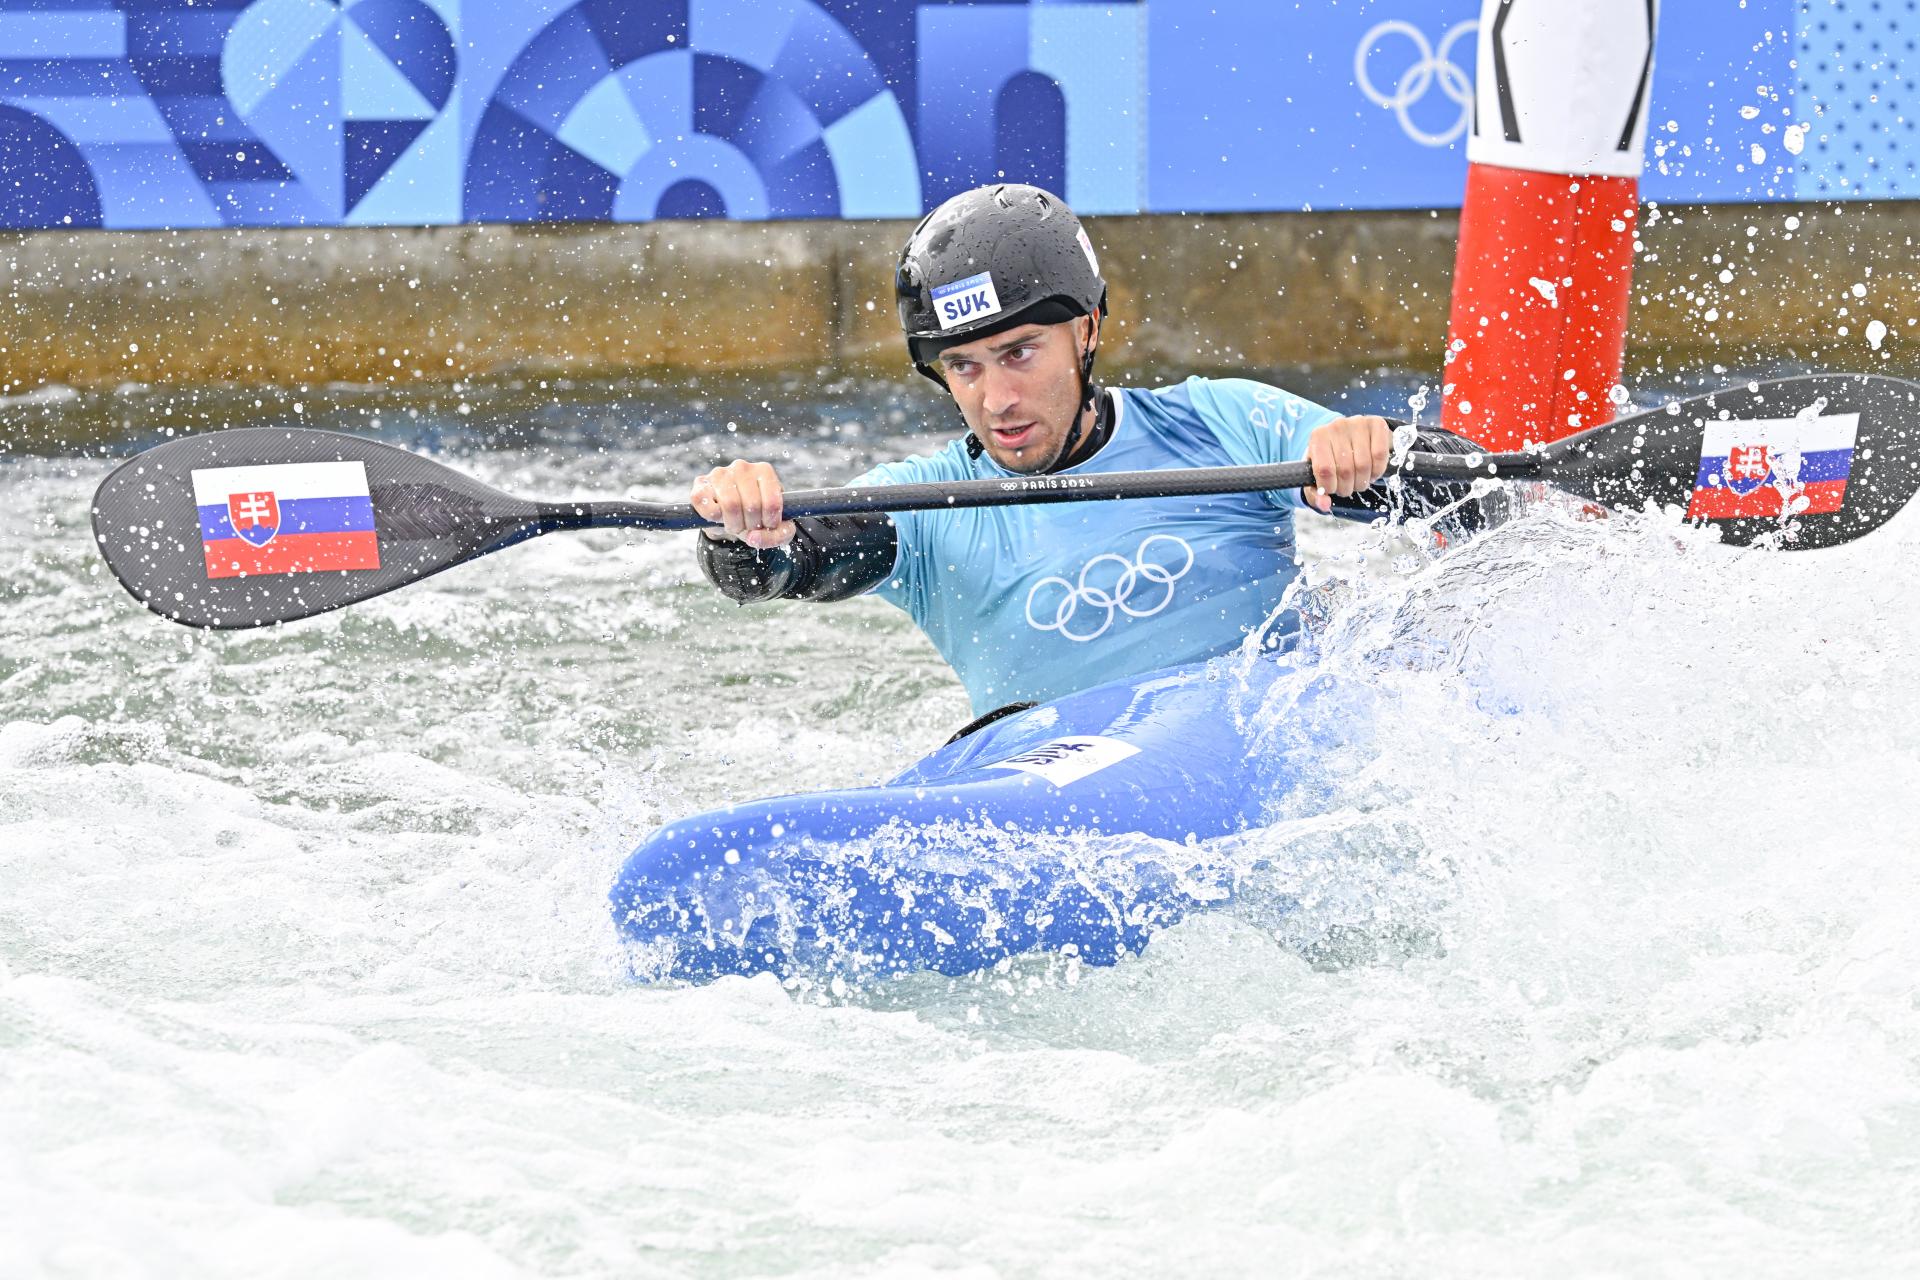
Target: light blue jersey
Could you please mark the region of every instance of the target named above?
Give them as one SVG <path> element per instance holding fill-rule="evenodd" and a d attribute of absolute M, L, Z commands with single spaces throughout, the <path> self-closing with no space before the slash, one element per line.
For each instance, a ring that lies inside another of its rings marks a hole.
<path fill-rule="evenodd" d="M 1297 571 L 1291 512 L 1302 504 L 1299 490 L 1195 497 L 894 513 L 899 545 L 893 571 L 876 590 L 911 615 L 958 674 L 978 714 L 1011 702 L 1046 701 L 1102 682 L 1228 651 L 1266 623 Z M 1304 458 L 1310 432 L 1342 415 L 1255 380 L 1195 378 L 1156 390 L 1114 388 L 1116 419 L 1112 436 L 1094 457 L 1061 473 L 1072 475 L 1297 461 Z M 866 485 L 1002 478 L 1013 475 L 986 456 L 970 457 L 964 436 L 937 454 L 880 465 L 852 483 Z"/>

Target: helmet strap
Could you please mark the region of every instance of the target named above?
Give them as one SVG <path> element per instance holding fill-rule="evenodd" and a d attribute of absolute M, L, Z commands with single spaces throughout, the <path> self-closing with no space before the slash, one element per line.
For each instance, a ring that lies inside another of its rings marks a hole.
<path fill-rule="evenodd" d="M 1088 345 L 1084 351 L 1079 366 L 1080 394 L 1070 429 L 1062 449 L 1054 464 L 1047 469 L 1049 473 L 1067 465 L 1071 465 L 1074 453 L 1082 438 L 1082 425 L 1099 392 L 1091 377 L 1097 355 L 1101 316 L 1097 311 L 1092 317 L 1092 331 Z"/>

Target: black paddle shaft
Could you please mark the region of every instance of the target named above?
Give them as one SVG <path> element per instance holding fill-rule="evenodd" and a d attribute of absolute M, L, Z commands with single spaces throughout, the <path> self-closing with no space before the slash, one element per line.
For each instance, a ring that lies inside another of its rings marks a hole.
<path fill-rule="evenodd" d="M 150 609 L 183 624 L 220 629 L 252 627 L 302 618 L 364 600 L 515 543 L 556 530 L 613 527 L 676 530 L 708 525 L 688 504 L 614 501 L 551 503 L 514 498 L 427 458 L 360 437 L 299 428 L 241 428 L 172 440 L 125 462 L 105 479 L 94 497 L 93 522 L 97 543 L 115 576 Z M 1609 506 L 1638 508 L 1650 501 L 1686 509 L 1701 471 L 1704 434 L 1713 422 L 1845 418 L 1855 427 L 1851 469 L 1839 511 L 1799 514 L 1788 525 L 1773 517 L 1714 520 L 1727 541 L 1744 545 L 1771 533 L 1783 547 L 1821 547 L 1857 538 L 1894 516 L 1920 484 L 1920 385 L 1872 375 L 1817 375 L 1758 383 L 1699 396 L 1596 428 L 1535 451 L 1474 457 L 1411 453 L 1398 465 L 1409 473 L 1448 478 L 1535 478 Z M 238 467 L 352 463 L 371 515 L 366 558 L 342 569 L 300 559 L 298 522 L 272 553 L 280 559 L 266 569 L 219 577 L 194 476 Z M 1308 463 L 1005 479 L 796 491 L 785 496 L 788 516 L 1187 496 L 1301 488 L 1313 480 Z"/>
<path fill-rule="evenodd" d="M 916 483 L 855 488 L 796 490 L 783 495 L 783 513 L 788 518 L 888 512 L 1197 496 L 1265 490 L 1280 491 L 1304 487 L 1313 480 L 1310 464 L 1295 462 L 1281 464 L 1107 473 L 1081 476 L 1066 474 L 936 483 Z M 710 527 L 711 523 L 688 507 L 637 503 L 584 504 L 576 511 L 561 515 L 562 527 L 594 527 L 628 525 L 658 530 Z M 1443 465 L 1452 460 L 1441 455 L 1411 454 L 1406 465 L 1408 470 L 1427 475 L 1426 462 Z"/>

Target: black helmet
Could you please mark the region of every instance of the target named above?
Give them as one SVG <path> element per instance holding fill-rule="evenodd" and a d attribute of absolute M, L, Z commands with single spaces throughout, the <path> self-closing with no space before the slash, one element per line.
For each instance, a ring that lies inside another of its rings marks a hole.
<path fill-rule="evenodd" d="M 911 356 L 918 371 L 944 385 L 933 364 L 940 350 L 1024 323 L 1060 323 L 1079 315 L 1103 316 L 1107 292 L 1091 243 L 1077 218 L 1062 200 L 1039 188 L 1021 184 L 999 184 L 970 190 L 946 200 L 917 226 L 902 252 L 895 274 L 898 311 Z"/>

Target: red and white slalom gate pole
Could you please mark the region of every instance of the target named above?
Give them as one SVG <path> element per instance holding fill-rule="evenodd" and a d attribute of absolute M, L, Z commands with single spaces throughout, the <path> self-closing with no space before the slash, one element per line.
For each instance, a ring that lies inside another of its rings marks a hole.
<path fill-rule="evenodd" d="M 1497 452 L 1553 440 L 1611 419 L 1623 364 L 1638 200 L 1659 0 L 1482 0 L 1474 114 L 1450 319 L 1442 425 Z"/>

